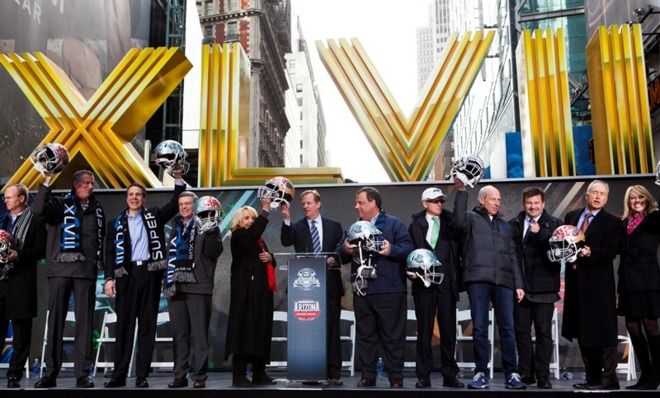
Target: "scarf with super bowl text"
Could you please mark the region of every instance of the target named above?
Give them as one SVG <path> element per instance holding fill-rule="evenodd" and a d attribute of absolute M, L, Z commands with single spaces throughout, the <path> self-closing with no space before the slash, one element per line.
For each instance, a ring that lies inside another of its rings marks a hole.
<path fill-rule="evenodd" d="M 130 248 L 128 220 L 128 208 L 117 216 L 114 222 L 115 235 L 114 242 L 115 248 L 114 277 L 117 279 L 121 278 L 128 273 L 125 265 L 131 262 L 131 258 L 126 257 L 126 248 Z M 158 223 L 157 218 L 148 210 L 144 208 L 140 213 L 146 230 L 149 243 L 149 248 L 150 258 L 147 264 L 148 271 L 155 271 L 164 270 L 167 265 L 164 256 L 164 251 L 157 231 Z"/>
<path fill-rule="evenodd" d="M 81 251 L 81 238 L 82 240 L 81 228 L 84 211 L 71 191 L 64 196 L 64 210 L 63 219 L 59 226 L 60 230 L 60 253 L 56 256 L 56 261 L 62 263 L 73 263 L 87 260 Z M 90 198 L 89 203 L 94 209 L 97 227 L 96 233 L 97 245 L 96 260 L 98 268 L 102 268 L 102 261 L 103 245 L 105 233 L 105 217 L 104 212 L 98 201 Z"/>
<path fill-rule="evenodd" d="M 169 298 L 176 294 L 176 287 L 177 283 L 197 283 L 193 271 L 195 267 L 194 259 L 195 243 L 199 228 L 196 218 L 191 219 L 186 225 L 181 217 L 177 217 L 175 220 L 171 238 L 169 242 L 167 264 L 167 271 L 165 277 L 165 284 L 164 295 Z"/>

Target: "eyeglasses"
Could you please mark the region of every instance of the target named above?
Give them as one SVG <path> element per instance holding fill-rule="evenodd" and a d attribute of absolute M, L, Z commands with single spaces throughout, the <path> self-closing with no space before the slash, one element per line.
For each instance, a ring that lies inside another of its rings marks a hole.
<path fill-rule="evenodd" d="M 445 199 L 441 198 L 437 199 L 429 200 L 426 200 L 426 202 L 431 203 L 435 203 L 435 204 L 439 203 L 443 204 L 445 203 Z"/>

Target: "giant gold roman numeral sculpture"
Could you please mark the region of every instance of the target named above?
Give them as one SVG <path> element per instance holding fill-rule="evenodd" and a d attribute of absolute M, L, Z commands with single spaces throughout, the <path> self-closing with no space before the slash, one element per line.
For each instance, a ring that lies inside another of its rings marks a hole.
<path fill-rule="evenodd" d="M 418 181 L 426 179 L 432 167 L 435 157 L 479 70 L 494 36 L 494 31 L 483 32 L 478 31 L 459 37 L 456 33 L 451 36 L 439 62 L 436 66 L 426 93 L 420 100 L 410 118 L 406 118 L 357 39 L 352 39 L 350 44 L 346 39 L 329 40 L 326 47 L 320 40 L 316 45 L 322 60 L 388 174 L 393 181 Z"/>
<path fill-rule="evenodd" d="M 95 172 L 101 185 L 110 188 L 122 188 L 134 181 L 153 187 L 162 185 L 130 142 L 190 69 L 191 65 L 180 50 L 175 48 L 136 49 L 130 50 L 90 99 L 86 101 L 65 73 L 42 53 L 0 54 L 0 64 L 7 70 L 50 129 L 40 143 L 57 142 L 67 147 L 73 164 L 88 166 Z M 8 183 L 21 182 L 34 189 L 41 180 L 38 173 L 27 159 L 17 170 Z"/>

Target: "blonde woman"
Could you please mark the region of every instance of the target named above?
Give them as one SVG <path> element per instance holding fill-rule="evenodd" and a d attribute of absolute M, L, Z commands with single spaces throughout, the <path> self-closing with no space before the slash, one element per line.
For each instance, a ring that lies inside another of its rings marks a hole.
<path fill-rule="evenodd" d="M 629 186 L 625 194 L 624 203 L 623 225 L 625 229 L 619 271 L 619 289 L 618 314 L 624 316 L 634 349 L 640 363 L 641 376 L 636 384 L 627 387 L 628 389 L 647 390 L 655 390 L 660 383 L 660 332 L 657 321 L 660 316 L 660 272 L 657 256 L 657 251 L 660 244 L 660 214 L 657 202 L 643 185 Z"/>
<path fill-rule="evenodd" d="M 232 221 L 231 252 L 232 252 L 230 305 L 225 357 L 233 353 L 233 387 L 273 384 L 273 380 L 265 373 L 265 365 L 269 361 L 272 330 L 273 302 L 275 260 L 262 239 L 262 235 L 266 228 L 270 206 L 270 199 L 262 199 L 262 210 L 260 214 L 251 206 L 244 206 L 235 212 Z M 251 381 L 246 376 L 247 363 L 252 363 L 253 377 Z"/>

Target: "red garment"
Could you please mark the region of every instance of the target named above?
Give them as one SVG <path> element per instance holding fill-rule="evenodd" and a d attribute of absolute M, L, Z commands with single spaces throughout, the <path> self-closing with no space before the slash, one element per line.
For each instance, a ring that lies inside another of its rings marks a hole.
<path fill-rule="evenodd" d="M 267 275 L 267 280 L 269 289 L 273 292 L 277 291 L 275 272 L 274 267 L 270 261 L 265 263 Z M 257 243 L 262 252 L 267 253 L 267 251 L 263 239 L 259 239 Z"/>
<path fill-rule="evenodd" d="M 627 221 L 626 230 L 627 228 L 627 234 L 630 235 L 641 223 L 644 219 L 644 215 L 640 213 L 633 216 L 634 215 L 629 215 Z"/>

